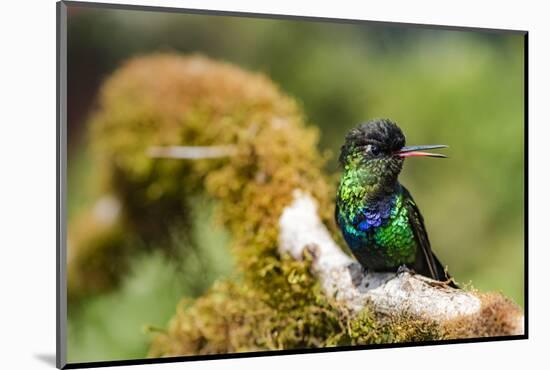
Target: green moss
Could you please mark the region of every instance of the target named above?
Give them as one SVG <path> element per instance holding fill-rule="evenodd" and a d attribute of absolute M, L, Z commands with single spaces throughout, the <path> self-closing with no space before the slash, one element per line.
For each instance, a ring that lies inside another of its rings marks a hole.
<path fill-rule="evenodd" d="M 158 334 L 154 339 L 150 352 L 151 357 L 191 354 L 219 353 L 273 349 L 314 347 L 337 344 L 343 328 L 336 311 L 323 300 L 315 287 L 315 283 L 302 263 L 288 260 L 279 265 L 286 270 L 278 275 L 272 286 L 275 298 L 244 281 L 228 281 L 218 282 L 204 295 L 195 301 L 183 300 L 166 333 Z"/>
<path fill-rule="evenodd" d="M 166 332 L 156 335 L 150 348 L 149 357 L 156 357 L 194 354 L 208 354 L 247 351 L 324 347 L 343 345 L 372 344 L 443 339 L 443 333 L 435 323 L 408 317 L 384 317 L 376 315 L 368 306 L 359 315 L 353 315 L 345 308 L 325 297 L 320 290 L 318 283 L 309 273 L 309 260 L 306 255 L 306 262 L 298 262 L 284 256 L 264 279 L 264 290 L 244 281 L 223 281 L 215 285 L 204 295 L 195 301 L 186 300 L 182 301 Z"/>
<path fill-rule="evenodd" d="M 375 315 L 368 307 L 350 321 L 350 335 L 352 344 L 371 344 L 390 343 L 409 342 L 444 339 L 443 333 L 435 322 L 428 321 L 405 315 L 397 317 L 386 317 Z"/>

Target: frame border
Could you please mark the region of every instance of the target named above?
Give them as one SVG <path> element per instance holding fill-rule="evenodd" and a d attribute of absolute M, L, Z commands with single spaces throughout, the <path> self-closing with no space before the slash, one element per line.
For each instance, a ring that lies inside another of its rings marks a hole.
<path fill-rule="evenodd" d="M 391 26 L 406 28 L 414 28 L 431 29 L 469 32 L 473 31 L 495 33 L 506 33 L 527 34 L 528 30 L 505 29 L 478 27 L 467 27 L 420 23 L 413 23 L 390 21 L 362 20 L 358 19 L 321 17 L 283 14 L 261 13 L 222 10 L 204 9 L 140 5 L 104 3 L 102 2 L 88 2 L 68 0 L 60 0 L 67 6 L 75 6 L 99 9 L 124 10 L 142 11 L 172 13 L 180 13 L 200 15 L 221 16 L 233 16 L 245 18 L 254 18 L 288 20 L 297 20 L 317 22 L 322 22 L 352 24 L 365 24 Z"/>
<path fill-rule="evenodd" d="M 522 30 L 451 26 L 430 24 L 393 22 L 307 16 L 200 9 L 74 1 L 62 1 L 56 3 L 57 28 L 56 99 L 56 120 L 57 124 L 56 161 L 56 197 L 57 201 L 56 224 L 57 232 L 56 269 L 56 367 L 60 369 L 70 369 L 181 362 L 256 357 L 350 351 L 373 349 L 415 347 L 469 343 L 491 342 L 529 339 L 528 281 L 529 275 L 528 264 L 528 172 L 528 108 L 528 39 L 529 31 Z M 324 22 L 346 24 L 366 24 L 384 26 L 472 32 L 482 32 L 504 34 L 523 34 L 524 45 L 524 158 L 524 335 L 430 341 L 346 346 L 319 348 L 311 348 L 218 354 L 118 360 L 71 363 L 67 363 L 67 309 L 66 280 L 67 276 L 66 265 L 66 217 L 67 119 L 67 11 L 69 6 L 74 6 L 98 9 L 125 10 L 219 16 L 229 16 L 245 18 L 288 20 L 299 20 L 313 22 Z"/>
<path fill-rule="evenodd" d="M 57 18 L 56 27 L 56 102 L 56 201 L 57 205 L 56 220 L 56 240 L 57 244 L 56 253 L 56 355 L 56 368 L 65 368 L 67 361 L 67 267 L 66 210 L 66 196 L 67 142 L 67 16 L 67 5 L 63 2 L 57 2 L 56 7 L 56 14 Z"/>

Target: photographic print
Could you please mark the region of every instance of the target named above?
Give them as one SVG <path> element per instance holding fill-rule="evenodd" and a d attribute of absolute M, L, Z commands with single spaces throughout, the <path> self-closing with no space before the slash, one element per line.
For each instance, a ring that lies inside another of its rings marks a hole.
<path fill-rule="evenodd" d="M 526 31 L 456 28 L 452 27 L 64 2 L 58 3 L 60 103 L 60 153 L 66 166 L 60 169 L 65 200 L 60 206 L 59 282 L 58 365 L 66 367 L 279 354 L 526 338 L 526 176 Z"/>

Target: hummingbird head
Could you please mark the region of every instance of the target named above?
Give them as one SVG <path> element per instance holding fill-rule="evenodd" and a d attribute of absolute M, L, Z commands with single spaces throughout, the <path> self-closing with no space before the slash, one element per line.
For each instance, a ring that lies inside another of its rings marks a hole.
<path fill-rule="evenodd" d="M 406 157 L 417 156 L 424 156 L 446 158 L 441 154 L 418 151 L 447 147 L 443 145 L 405 146 L 405 136 L 397 124 L 388 119 L 377 119 L 361 124 L 349 131 L 345 138 L 345 142 L 341 149 L 339 161 L 345 170 L 365 170 L 365 176 L 361 176 L 368 186 L 377 184 L 389 186 L 395 184 Z"/>

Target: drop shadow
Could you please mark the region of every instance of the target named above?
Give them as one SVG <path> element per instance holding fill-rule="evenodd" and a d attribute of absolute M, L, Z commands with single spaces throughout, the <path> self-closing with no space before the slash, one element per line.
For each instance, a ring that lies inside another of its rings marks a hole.
<path fill-rule="evenodd" d="M 34 354 L 34 357 L 44 363 L 53 367 L 56 367 L 56 355 L 54 354 L 48 353 L 50 354 Z"/>

